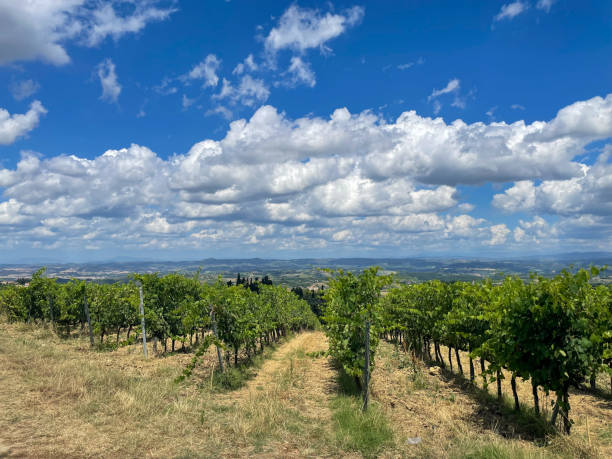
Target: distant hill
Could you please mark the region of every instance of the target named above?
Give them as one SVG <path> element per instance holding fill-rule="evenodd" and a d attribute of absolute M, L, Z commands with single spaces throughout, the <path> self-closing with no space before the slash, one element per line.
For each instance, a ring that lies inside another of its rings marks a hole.
<path fill-rule="evenodd" d="M 472 258 L 324 258 L 283 260 L 254 258 L 250 259 L 221 259 L 209 258 L 196 261 L 144 261 L 130 260 L 86 263 L 37 263 L 0 265 L 0 280 L 9 281 L 29 277 L 42 266 L 46 266 L 48 276 L 64 279 L 126 280 L 131 273 L 157 272 L 163 274 L 172 272 L 191 273 L 201 271 L 200 278 L 213 282 L 220 274 L 224 280 L 234 279 L 239 272 L 242 276 L 257 277 L 270 276 L 274 282 L 290 286 L 303 286 L 326 280 L 327 275 L 317 268 L 339 268 L 356 271 L 375 264 L 385 271 L 394 273 L 399 280 L 424 280 L 434 278 L 445 280 L 470 280 L 501 275 L 514 274 L 525 277 L 531 272 L 537 272 L 543 275 L 552 275 L 569 266 L 580 267 L 612 265 L 612 253 L 566 253 L 508 259 Z M 606 272 L 606 278 L 612 280 L 612 276 Z"/>

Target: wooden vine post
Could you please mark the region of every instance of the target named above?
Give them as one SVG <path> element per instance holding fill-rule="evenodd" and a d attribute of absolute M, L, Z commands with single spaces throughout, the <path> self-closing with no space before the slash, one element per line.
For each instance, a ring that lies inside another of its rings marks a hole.
<path fill-rule="evenodd" d="M 364 377 L 363 400 L 363 406 L 362 411 L 366 411 L 368 406 L 369 392 L 370 363 L 370 322 L 367 318 L 365 325 L 365 354 Z"/>
<path fill-rule="evenodd" d="M 48 298 L 49 309 L 51 322 L 52 328 L 55 329 L 55 323 L 53 309 L 53 297 L 50 295 Z"/>
<path fill-rule="evenodd" d="M 53 331 L 54 329 L 55 331 L 55 324 L 53 310 L 53 299 L 52 295 L 48 291 L 47 295 L 49 311 L 50 319 Z M 47 283 L 47 288 L 49 288 L 49 286 Z M 47 278 L 46 274 L 45 276 L 44 274 L 45 278 Z"/>
<path fill-rule="evenodd" d="M 211 305 L 211 313 L 210 313 L 212 329 L 214 337 L 218 339 L 217 324 L 215 318 L 214 310 Z M 224 367 L 223 360 L 220 348 L 218 344 L 216 344 L 216 347 L 217 353 L 220 369 L 223 374 L 224 371 Z"/>
<path fill-rule="evenodd" d="M 83 298 L 84 306 L 84 310 L 86 318 L 88 325 L 88 329 L 90 342 L 90 346 L 94 348 L 94 342 L 93 329 L 92 329 L 90 313 L 87 300 L 86 292 L 85 291 Z"/>
<path fill-rule="evenodd" d="M 147 350 L 146 335 L 145 321 L 144 308 L 143 298 L 142 285 L 140 281 L 137 282 L 139 293 L 139 305 L 141 318 L 142 330 L 142 339 L 143 343 L 144 357 L 147 358 L 148 356 Z"/>

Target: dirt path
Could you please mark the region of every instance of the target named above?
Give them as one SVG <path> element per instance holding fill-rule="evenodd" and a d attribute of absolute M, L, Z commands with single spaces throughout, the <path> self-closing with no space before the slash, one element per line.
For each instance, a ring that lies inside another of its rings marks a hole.
<path fill-rule="evenodd" d="M 257 375 L 243 389 L 219 395 L 217 402 L 229 407 L 235 415 L 233 427 L 239 449 L 234 452 L 238 455 L 253 455 L 290 457 L 317 454 L 327 450 L 331 429 L 331 418 L 330 401 L 336 389 L 336 372 L 331 365 L 331 359 L 311 354 L 327 350 L 327 339 L 322 332 L 315 331 L 302 333 L 281 344 L 272 356 L 260 368 Z M 256 446 L 259 440 L 263 445 Z"/>
<path fill-rule="evenodd" d="M 270 386 L 277 382 L 279 374 L 291 369 L 291 361 L 310 359 L 309 365 L 305 368 L 304 376 L 309 377 L 313 377 L 311 383 L 323 382 L 327 379 L 333 379 L 332 369 L 327 367 L 329 366 L 326 358 L 319 358 L 315 359 L 307 356 L 306 353 L 313 353 L 327 350 L 327 339 L 322 332 L 315 331 L 302 333 L 285 343 L 283 343 L 271 358 L 265 362 L 255 378 L 249 382 L 245 388 L 237 393 L 242 395 L 246 393 L 252 393 L 258 386 Z M 322 387 L 325 384 L 317 384 Z"/>
<path fill-rule="evenodd" d="M 329 396 L 335 387 L 335 373 L 331 365 L 330 359 L 325 357 L 314 357 L 307 355 L 327 350 L 327 339 L 321 331 L 308 331 L 300 334 L 280 345 L 271 358 L 267 359 L 259 370 L 255 378 L 249 381 L 245 387 L 239 390 L 226 394 L 227 398 L 235 402 L 249 400 L 264 391 L 268 392 L 268 395 L 279 395 L 279 393 L 292 387 L 301 389 L 295 394 L 305 399 L 317 398 L 319 408 L 328 406 L 325 402 L 329 400 Z"/>

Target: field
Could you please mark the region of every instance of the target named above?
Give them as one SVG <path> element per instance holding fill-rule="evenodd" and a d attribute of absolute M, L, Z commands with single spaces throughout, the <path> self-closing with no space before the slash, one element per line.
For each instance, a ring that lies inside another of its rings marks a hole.
<path fill-rule="evenodd" d="M 541 421 L 530 415 L 531 386 L 519 381 L 519 395 L 525 404 L 521 414 L 512 414 L 509 401 L 501 406 L 479 386 L 474 387 L 458 376 L 435 367 L 429 368 L 390 343 L 381 342 L 372 379 L 372 409 L 361 415 L 359 396 L 324 353 L 328 343 L 320 330 L 289 336 L 259 359 L 244 386 L 234 390 L 220 389 L 213 373 L 215 354 L 211 349 L 191 378 L 180 384 L 174 381 L 193 356 L 189 352 L 143 358 L 140 345 L 127 346 L 113 352 L 90 351 L 86 337 L 59 338 L 46 328 L 0 322 L 0 455 L 11 457 L 238 457 L 249 456 L 272 457 L 316 456 L 371 457 L 612 457 L 612 402 L 603 395 L 571 392 L 573 428 L 571 436 L 553 435 Z M 511 394 L 506 379 L 503 393 Z"/>

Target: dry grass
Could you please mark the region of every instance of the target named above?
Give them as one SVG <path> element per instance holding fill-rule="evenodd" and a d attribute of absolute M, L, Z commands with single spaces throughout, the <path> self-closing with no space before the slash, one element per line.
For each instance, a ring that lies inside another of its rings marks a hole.
<path fill-rule="evenodd" d="M 382 343 L 373 377 L 373 399 L 379 410 L 377 419 L 393 428 L 393 438 L 378 449 L 364 449 L 351 440 L 347 425 L 367 425 L 368 420 L 350 416 L 338 387 L 338 375 L 329 358 L 319 355 L 328 345 L 322 332 L 303 333 L 279 345 L 242 389 L 223 393 L 211 387 L 212 372 L 217 358 L 212 348 L 188 382 L 178 384 L 173 381 L 192 357 L 186 352 L 144 360 L 140 345 L 123 347 L 114 352 L 90 351 L 86 338 L 62 339 L 41 328 L 0 324 L 0 456 L 31 457 L 233 457 L 255 456 L 268 457 L 326 456 L 361 457 L 360 452 L 377 451 L 384 457 L 591 457 L 611 457 L 610 402 L 587 394 L 571 394 L 572 416 L 576 421 L 572 437 L 540 437 L 529 432 L 529 423 L 520 417 L 502 416 L 498 405 L 452 375 L 433 373 L 387 343 Z M 519 386 L 522 401 L 531 403 L 530 385 Z M 420 445 L 408 445 L 406 439 L 418 436 L 423 439 Z"/>
<path fill-rule="evenodd" d="M 501 406 L 495 398 L 496 384 L 489 385 L 488 391 L 482 390 L 482 379 L 477 377 L 475 386 L 457 375 L 436 367 L 429 367 L 388 343 L 381 343 L 376 368 L 373 374 L 373 393 L 375 398 L 385 406 L 386 413 L 398 431 L 398 444 L 404 444 L 407 437 L 422 437 L 422 443 L 403 453 L 410 457 L 519 457 L 534 458 L 557 457 L 611 457 L 612 437 L 609 433 L 612 408 L 609 401 L 586 393 L 571 393 L 570 400 L 572 406 L 571 417 L 576 421 L 571 437 L 554 435 L 543 420 L 534 416 L 531 411 L 532 395 L 530 382 L 517 381 L 519 399 L 525 403 L 520 414 L 514 413 L 509 398 Z M 511 397 L 510 376 L 501 385 L 505 396 Z M 469 379 L 469 361 L 467 355 L 462 354 L 463 369 Z M 552 398 L 540 393 L 541 401 L 548 401 Z M 475 361 L 476 375 L 480 374 L 479 368 Z M 457 372 L 455 361 L 453 370 Z M 588 416 L 588 435 L 586 428 Z"/>
<path fill-rule="evenodd" d="M 333 371 L 325 359 L 306 358 L 306 353 L 326 349 L 318 334 L 305 333 L 279 347 L 272 360 L 268 360 L 244 389 L 226 393 L 211 392 L 209 383 L 216 356 L 212 348 L 187 384 L 177 384 L 173 381 L 192 357 L 187 353 L 143 360 L 140 345 L 130 346 L 111 353 L 91 351 L 85 339 L 62 340 L 45 329 L 0 323 L 0 426 L 0 452 L 10 450 L 10 455 L 33 457 L 129 457 L 146 455 L 152 457 L 189 457 L 265 455 L 335 454 L 329 425 L 330 414 L 325 395 L 333 381 Z"/>

